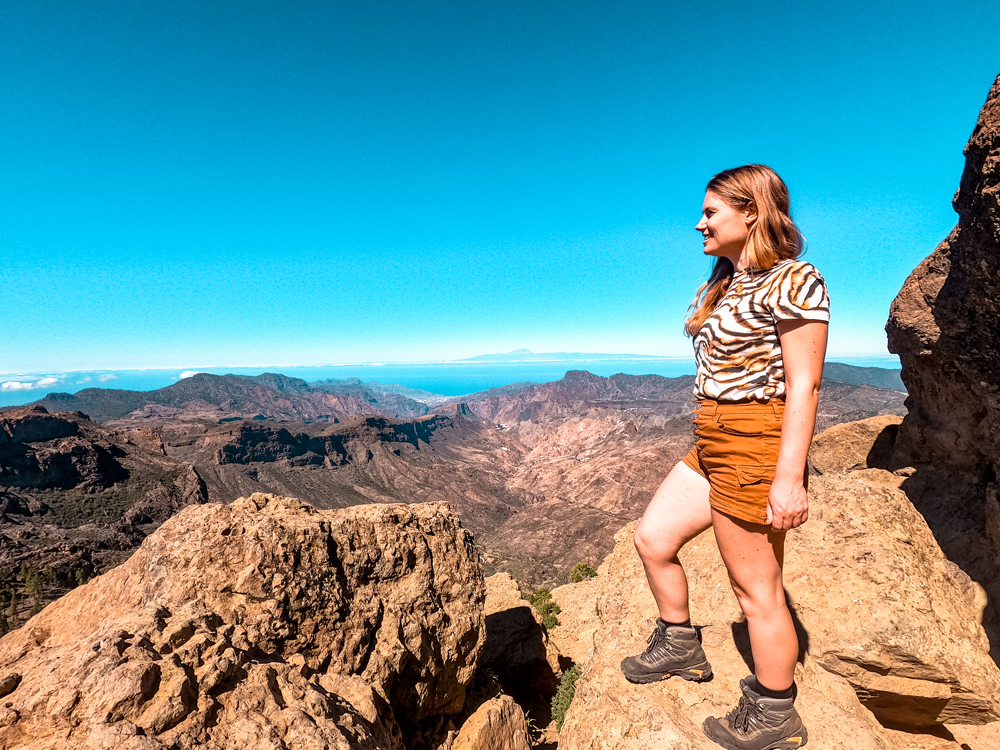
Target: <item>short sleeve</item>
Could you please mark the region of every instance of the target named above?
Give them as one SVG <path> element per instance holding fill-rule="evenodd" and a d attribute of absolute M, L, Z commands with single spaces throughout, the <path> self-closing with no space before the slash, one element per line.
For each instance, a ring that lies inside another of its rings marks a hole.
<path fill-rule="evenodd" d="M 773 316 L 776 321 L 783 320 L 803 319 L 828 322 L 830 317 L 828 292 L 823 278 L 815 267 L 808 263 L 799 261 L 792 263 L 778 275 L 776 293 L 771 295 Z"/>

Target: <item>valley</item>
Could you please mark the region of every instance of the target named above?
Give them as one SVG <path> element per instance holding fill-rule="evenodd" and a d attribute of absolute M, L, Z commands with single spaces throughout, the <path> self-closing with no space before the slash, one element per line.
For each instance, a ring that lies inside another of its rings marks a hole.
<path fill-rule="evenodd" d="M 486 574 L 507 571 L 527 588 L 562 583 L 576 562 L 598 563 L 612 549 L 614 532 L 640 515 L 662 477 L 690 449 L 691 377 L 630 376 L 600 377 L 584 371 L 570 371 L 562 380 L 541 384 L 518 384 L 427 405 L 401 393 L 376 393 L 358 382 L 315 384 L 271 373 L 253 378 L 200 374 L 162 390 L 147 393 L 92 389 L 67 397 L 49 396 L 32 406 L 0 411 L 0 571 L 21 603 L 6 599 L 12 620 L 65 592 L 80 577 L 104 571 L 126 559 L 147 535 L 184 505 L 231 501 L 257 492 L 296 497 L 320 509 L 339 509 L 366 503 L 448 502 L 475 536 Z M 822 391 L 817 430 L 877 414 L 905 414 L 903 392 L 829 380 Z M 24 572 L 47 568 L 53 581 L 34 601 L 25 596 Z M 91 413 L 67 410 L 85 406 Z"/>

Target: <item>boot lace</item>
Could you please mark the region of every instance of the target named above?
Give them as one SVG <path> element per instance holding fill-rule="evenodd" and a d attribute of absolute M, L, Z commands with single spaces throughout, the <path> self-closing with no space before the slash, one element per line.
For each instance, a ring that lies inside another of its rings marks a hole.
<path fill-rule="evenodd" d="M 659 645 L 666 640 L 666 629 L 662 629 L 656 626 L 647 640 L 647 646 L 645 653 L 650 653 Z"/>
<path fill-rule="evenodd" d="M 738 731 L 746 734 L 750 728 L 765 718 L 764 709 L 754 700 L 744 694 L 741 698 L 736 708 L 727 717 L 730 721 L 731 726 Z"/>

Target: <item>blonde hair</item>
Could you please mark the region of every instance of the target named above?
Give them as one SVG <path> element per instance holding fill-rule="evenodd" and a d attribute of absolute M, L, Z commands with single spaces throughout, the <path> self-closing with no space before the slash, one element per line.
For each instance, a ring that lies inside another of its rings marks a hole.
<path fill-rule="evenodd" d="M 804 250 L 804 238 L 790 217 L 790 199 L 786 185 L 772 168 L 763 165 L 751 164 L 720 172 L 709 181 L 706 190 L 719 195 L 728 205 L 737 210 L 755 209 L 757 218 L 750 226 L 746 246 L 746 255 L 750 268 L 756 270 L 768 270 L 781 260 L 797 258 Z M 709 279 L 699 289 L 690 307 L 691 313 L 685 324 L 685 332 L 690 336 L 695 336 L 728 289 L 734 272 L 733 263 L 727 258 L 720 257 L 716 261 Z"/>

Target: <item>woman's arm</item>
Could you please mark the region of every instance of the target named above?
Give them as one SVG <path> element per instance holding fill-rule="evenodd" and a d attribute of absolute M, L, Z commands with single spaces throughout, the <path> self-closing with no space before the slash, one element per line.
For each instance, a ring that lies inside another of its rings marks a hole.
<path fill-rule="evenodd" d="M 805 483 L 807 457 L 813 434 L 826 347 L 828 326 L 826 322 L 811 320 L 783 320 L 776 324 L 781 343 L 786 387 L 786 401 L 777 466 L 768 501 L 768 521 L 774 530 L 787 530 L 801 525 L 808 518 L 808 504 Z"/>

